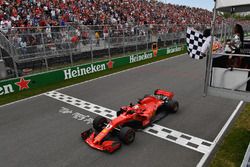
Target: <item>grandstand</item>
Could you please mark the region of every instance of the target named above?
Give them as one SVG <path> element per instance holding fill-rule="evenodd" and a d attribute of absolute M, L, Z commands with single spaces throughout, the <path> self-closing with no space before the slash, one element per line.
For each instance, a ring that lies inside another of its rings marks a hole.
<path fill-rule="evenodd" d="M 14 1 L 6 0 L 1 0 L 0 3 L 1 7 L 0 20 L 4 23 L 8 23 L 6 28 L 17 27 L 28 27 L 41 26 L 41 27 L 49 25 L 54 26 L 63 26 L 68 22 L 76 22 L 85 25 L 102 25 L 106 24 L 110 25 L 123 24 L 121 25 L 131 24 L 135 25 L 150 24 L 162 24 L 166 23 L 179 25 L 182 24 L 210 24 L 212 16 L 211 12 L 203 9 L 193 8 L 169 4 L 165 4 L 161 2 L 142 0 L 86 0 L 76 1 L 68 0 L 55 0 L 51 1 L 47 0 L 34 0 L 30 1 L 26 0 L 21 1 L 19 0 Z M 5 30 L 6 33 L 9 30 Z"/>
<path fill-rule="evenodd" d="M 145 51 L 151 49 L 152 42 L 158 42 L 159 48 L 164 47 L 185 41 L 185 30 L 188 25 L 194 25 L 201 30 L 211 23 L 212 12 L 203 9 L 162 3 L 162 2 L 142 0 L 83 0 L 79 1 L 65 0 L 37 0 L 29 1 L 27 0 L 19 1 L 0 0 L 0 38 L 1 54 L 6 66 L 9 67 L 9 73 L 15 73 L 19 76 L 27 74 L 22 71 L 29 69 L 34 72 L 52 69 L 59 67 L 76 63 L 81 63 L 92 62 L 113 57 Z M 222 23 L 222 18 L 218 17 L 217 22 Z M 10 74 L 11 77 L 16 75 Z"/>

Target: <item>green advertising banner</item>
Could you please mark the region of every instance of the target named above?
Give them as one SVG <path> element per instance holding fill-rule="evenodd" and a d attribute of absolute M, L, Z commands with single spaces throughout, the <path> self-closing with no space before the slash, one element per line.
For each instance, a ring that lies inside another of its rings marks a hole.
<path fill-rule="evenodd" d="M 178 52 L 184 50 L 184 46 L 176 46 L 164 49 L 160 49 L 155 52 L 152 51 L 133 55 L 122 57 L 104 61 L 98 62 L 91 64 L 87 64 L 71 67 L 64 68 L 59 70 L 52 71 L 36 74 L 8 80 L 4 81 L 0 81 L 0 96 L 6 95 L 12 93 L 17 93 L 24 90 L 29 89 L 42 87 L 51 84 L 78 77 L 83 77 L 87 75 L 102 71 L 124 66 L 128 64 L 139 62 L 144 60 L 151 59 L 157 56 L 166 56 L 172 53 Z"/>

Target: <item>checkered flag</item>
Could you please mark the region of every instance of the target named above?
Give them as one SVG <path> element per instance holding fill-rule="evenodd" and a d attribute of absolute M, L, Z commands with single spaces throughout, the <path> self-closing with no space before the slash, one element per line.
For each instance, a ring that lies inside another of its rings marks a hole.
<path fill-rule="evenodd" d="M 196 59 L 201 59 L 204 57 L 201 55 L 201 51 L 204 41 L 205 43 L 206 38 L 202 35 L 204 34 L 192 28 L 188 27 L 187 30 L 186 38 L 188 54 L 191 58 Z"/>

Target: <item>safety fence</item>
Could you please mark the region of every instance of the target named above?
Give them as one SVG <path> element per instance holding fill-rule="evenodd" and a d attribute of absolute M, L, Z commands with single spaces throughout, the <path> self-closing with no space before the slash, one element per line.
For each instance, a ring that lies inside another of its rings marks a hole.
<path fill-rule="evenodd" d="M 154 59 L 160 56 L 169 56 L 173 53 L 180 53 L 184 51 L 186 47 L 183 45 L 175 45 L 177 46 L 170 47 L 163 49 L 157 49 L 152 51 L 144 52 L 137 54 L 130 54 L 130 55 L 117 58 L 113 58 L 108 60 L 100 61 L 92 63 L 63 68 L 62 69 L 54 70 L 37 74 L 30 75 L 23 77 L 1 81 L 0 82 L 0 96 L 2 96 L 13 93 L 18 93 L 23 91 L 32 89 L 36 88 L 40 88 L 66 80 L 80 77 L 84 77 L 88 75 L 121 67 L 126 65 L 135 63 L 146 60 Z"/>
<path fill-rule="evenodd" d="M 186 27 L 193 27 L 198 30 L 202 31 L 210 25 L 143 25 L 141 26 L 137 25 L 133 26 L 129 25 L 117 25 L 109 26 L 105 25 L 99 26 L 90 26 L 74 24 L 70 24 L 62 27 L 45 26 L 47 27 L 12 28 L 5 34 L 0 34 L 1 42 L 5 49 L 6 50 L 2 50 L 2 59 L 4 60 L 6 68 L 6 73 L 5 77 L 0 77 L 0 79 L 13 78 L 11 77 L 23 76 L 28 74 L 57 69 L 58 68 L 80 64 L 92 63 L 103 60 L 108 60 L 115 57 L 119 57 L 142 52 L 149 51 L 152 49 L 153 43 L 157 43 L 158 48 L 164 48 L 178 44 L 184 44 L 186 39 Z M 232 29 L 229 28 L 228 24 L 224 23 L 216 27 L 216 35 L 220 38 L 224 32 L 229 36 L 232 34 Z"/>
<path fill-rule="evenodd" d="M 93 63 L 102 60 L 107 60 L 115 57 L 119 57 L 140 52 L 150 51 L 152 48 L 152 44 L 156 42 L 159 49 L 168 47 L 173 45 L 180 44 L 185 42 L 185 29 L 187 25 L 177 26 L 179 25 L 153 25 L 133 26 L 123 25 L 109 26 L 105 25 L 99 26 L 90 26 L 69 24 L 71 25 L 60 27 L 54 27 L 50 26 L 44 27 L 22 28 L 13 28 L 6 33 L 5 36 L 8 40 L 5 45 L 11 45 L 10 51 L 2 56 L 8 69 L 8 75 L 4 78 L 19 76 L 23 76 L 28 74 L 51 70 L 68 66 L 72 66 L 78 64 Z"/>

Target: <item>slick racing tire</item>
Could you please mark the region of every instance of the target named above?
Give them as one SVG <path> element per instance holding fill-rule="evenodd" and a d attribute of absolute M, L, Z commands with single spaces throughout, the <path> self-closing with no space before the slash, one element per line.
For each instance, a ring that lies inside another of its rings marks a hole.
<path fill-rule="evenodd" d="M 179 104 L 178 101 L 174 100 L 169 100 L 171 101 L 166 102 L 166 104 L 165 104 L 168 111 L 172 113 L 174 113 L 178 112 L 179 108 Z"/>
<path fill-rule="evenodd" d="M 93 124 L 93 128 L 97 131 L 103 131 L 101 130 L 105 127 L 103 126 L 106 126 L 108 121 L 107 120 L 106 118 L 101 116 L 98 116 L 94 119 Z"/>
<path fill-rule="evenodd" d="M 135 137 L 135 132 L 132 128 L 128 127 L 125 127 L 121 128 L 119 135 L 120 140 L 124 142 L 126 144 L 130 144 L 134 141 Z"/>

